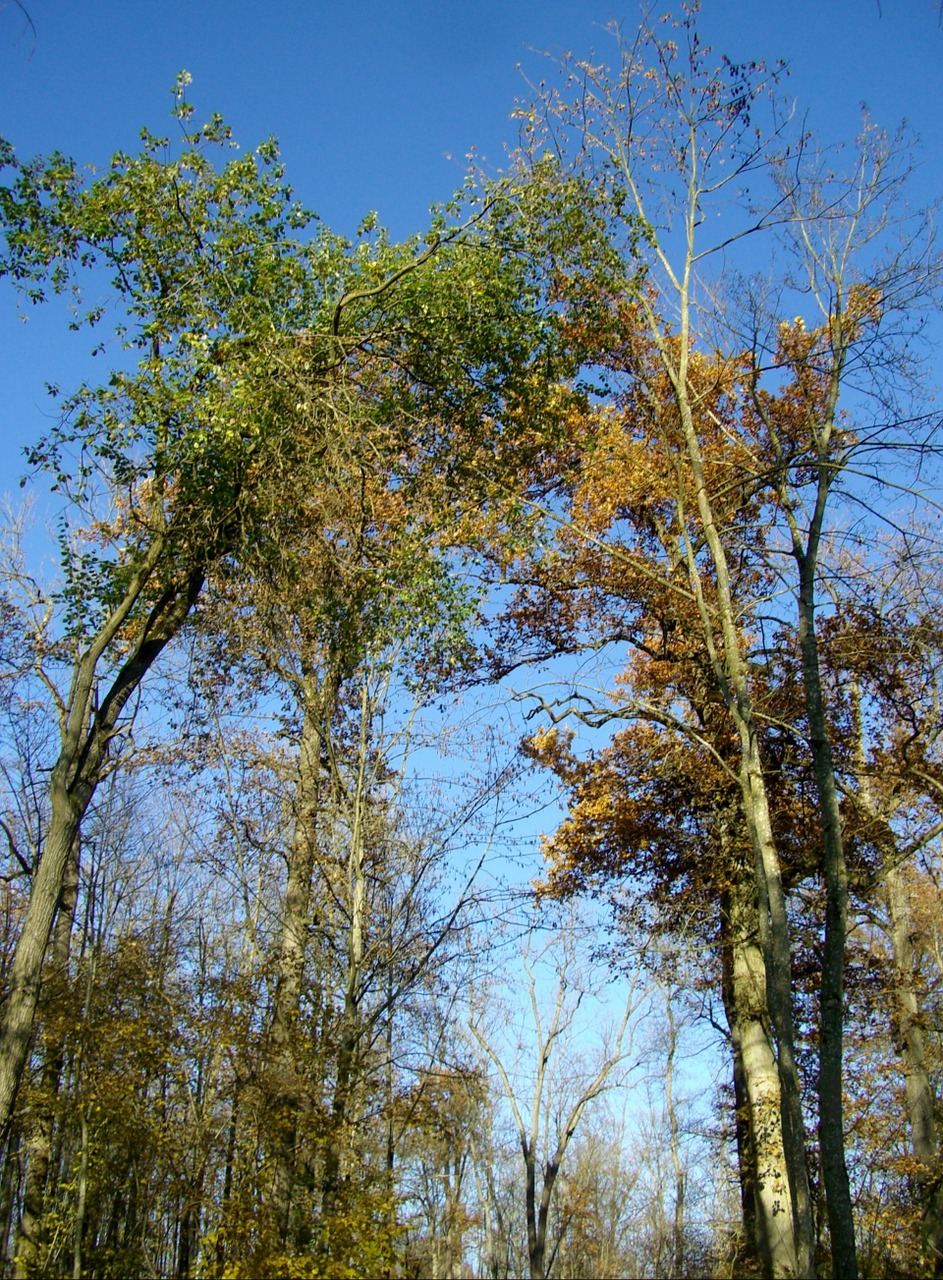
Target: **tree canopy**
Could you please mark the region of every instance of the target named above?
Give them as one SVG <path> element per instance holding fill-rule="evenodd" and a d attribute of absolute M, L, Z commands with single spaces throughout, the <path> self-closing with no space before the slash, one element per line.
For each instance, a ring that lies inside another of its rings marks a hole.
<path fill-rule="evenodd" d="M 19 307 L 60 306 L 91 348 L 87 380 L 51 391 L 56 419 L 27 452 L 30 481 L 55 495 L 59 578 L 43 582 L 16 520 L 4 548 L 0 606 L 1 826 L 8 853 L 0 937 L 0 1273 L 14 1275 L 566 1277 L 604 1275 L 880 1276 L 943 1274 L 938 1047 L 941 810 L 938 435 L 923 317 L 940 303 L 941 260 L 932 214 L 906 204 L 914 148 L 867 119 L 849 151 L 821 149 L 782 106 L 779 70 L 717 58 L 702 42 L 694 9 L 613 39 L 614 66 L 565 56 L 517 113 L 521 144 L 500 177 L 475 172 L 420 234 L 399 243 L 368 213 L 351 239 L 332 232 L 295 198 L 273 139 L 241 152 L 220 116 L 198 126 L 183 74 L 174 89 L 174 139 L 150 134 L 99 171 L 57 154 L 26 160 L 0 142 L 0 271 Z M 515 842 L 532 853 L 523 878 L 511 871 Z"/>

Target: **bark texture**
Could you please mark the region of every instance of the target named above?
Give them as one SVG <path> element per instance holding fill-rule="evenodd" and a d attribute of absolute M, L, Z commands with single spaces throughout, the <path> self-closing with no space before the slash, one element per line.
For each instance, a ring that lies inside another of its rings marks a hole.
<path fill-rule="evenodd" d="M 780 1072 L 772 1036 L 764 953 L 759 941 L 759 910 L 749 882 L 739 881 L 728 896 L 726 929 L 729 953 L 729 997 L 732 1007 L 731 1026 L 735 1055 L 735 1071 L 741 1076 L 743 1114 L 737 1117 L 743 1129 L 741 1140 L 741 1180 L 745 1225 L 752 1227 L 753 1241 L 748 1232 L 748 1251 L 753 1244 L 765 1275 L 777 1277 L 801 1277 L 794 1210 L 784 1132 L 784 1114 Z"/>
<path fill-rule="evenodd" d="M 317 834 L 325 784 L 322 760 L 327 749 L 328 725 L 335 696 L 333 684 L 308 675 L 302 678 L 302 722 L 294 797 L 294 824 L 289 854 L 288 877 L 280 932 L 276 988 L 271 1028 L 272 1072 L 276 1090 L 272 1101 L 275 1131 L 271 1201 L 281 1243 L 298 1243 L 292 1224 L 292 1205 L 299 1156 L 297 1144 L 299 1120 L 310 1098 L 310 1086 L 299 1058 L 297 1024 L 302 996 L 312 914 L 312 884 L 317 848 Z"/>
<path fill-rule="evenodd" d="M 25 1142 L 27 1165 L 21 1214 L 17 1231 L 14 1274 L 17 1280 L 25 1280 L 36 1273 L 40 1263 L 44 1234 L 45 1198 L 50 1167 L 56 1102 L 61 1084 L 65 1053 L 62 1035 L 55 1037 L 46 1048 L 39 1097 L 28 1120 L 28 1135 Z M 56 919 L 52 951 L 50 958 L 53 980 L 64 987 L 67 982 L 71 944 L 78 890 L 80 841 L 75 840 L 68 860 Z"/>

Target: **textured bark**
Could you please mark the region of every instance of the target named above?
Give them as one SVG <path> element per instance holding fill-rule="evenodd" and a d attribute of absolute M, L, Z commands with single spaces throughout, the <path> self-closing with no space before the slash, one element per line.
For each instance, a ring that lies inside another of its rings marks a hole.
<path fill-rule="evenodd" d="M 678 286 L 680 321 L 677 345 L 667 339 L 655 314 L 649 328 L 672 388 L 687 463 L 695 495 L 696 516 L 714 575 L 714 584 L 706 584 L 690 536 L 685 536 L 685 558 L 701 621 L 706 652 L 740 744 L 740 782 L 745 819 L 755 854 L 760 933 L 765 965 L 769 1013 L 776 1046 L 783 1112 L 783 1135 L 796 1247 L 796 1274 L 807 1278 L 815 1275 L 814 1231 L 798 1068 L 796 1059 L 791 989 L 791 946 L 778 852 L 773 833 L 749 673 L 740 627 L 743 615 L 735 596 L 728 550 L 712 503 L 695 409 L 696 392 L 691 383 L 692 335 L 691 274 L 695 258 L 696 229 L 700 220 L 696 190 L 696 171 L 689 174 L 691 197 L 685 210 L 687 253 Z M 696 125 L 689 121 L 693 157 L 698 145 Z"/>
<path fill-rule="evenodd" d="M 830 490 L 843 464 L 838 447 L 837 410 L 849 337 L 837 313 L 830 324 L 830 365 L 823 389 L 807 402 L 803 430 L 809 431 L 802 443 L 811 463 L 813 498 L 807 502 L 796 495 L 795 455 L 783 444 L 775 425 L 756 399 L 759 416 L 764 421 L 778 461 L 777 492 L 789 533 L 791 553 L 797 568 L 797 628 L 810 750 L 817 796 L 826 902 L 820 997 L 818 1102 L 822 1181 L 825 1194 L 833 1273 L 837 1280 L 857 1280 L 858 1272 L 853 1212 L 845 1154 L 842 1080 L 845 952 L 848 924 L 848 881 L 839 802 L 821 674 L 815 622 L 817 574 Z M 840 279 L 835 281 L 838 300 L 844 292 Z"/>
<path fill-rule="evenodd" d="M 908 894 L 901 867 L 894 866 L 885 872 L 884 884 L 894 962 L 895 1042 L 904 1068 L 906 1101 L 913 1153 L 920 1165 L 918 1181 L 922 1203 L 925 1248 L 935 1276 L 943 1276 L 943 1181 L 941 1177 L 939 1136 L 936 1124 L 936 1102 L 926 1058 L 926 1041 L 914 977 L 913 925 Z"/>
<path fill-rule="evenodd" d="M 857 1280 L 858 1273 L 852 1200 L 845 1156 L 843 1091 L 842 1087 L 845 951 L 848 923 L 848 882 L 836 782 L 825 711 L 814 622 L 814 579 L 817 557 L 812 553 L 800 558 L 799 633 L 806 707 L 821 826 L 826 904 L 820 999 L 819 1072 L 818 1093 L 821 1160 L 831 1247 L 833 1274 L 837 1280 Z"/>
<path fill-rule="evenodd" d="M 744 1142 L 748 1164 L 740 1174 L 753 1177 L 752 1185 L 743 1191 L 745 1201 L 752 1199 L 756 1249 L 765 1275 L 777 1277 L 802 1277 L 785 1139 L 781 1075 L 772 1037 L 764 952 L 759 941 L 759 911 L 752 885 L 742 879 L 730 892 L 727 925 L 730 953 L 730 994 L 733 1007 L 733 1031 L 741 1067 L 746 1110 Z"/>
<path fill-rule="evenodd" d="M 758 1177 L 751 1109 L 745 1074 L 741 1028 L 734 977 L 734 953 L 733 920 L 740 912 L 731 911 L 732 891 L 723 894 L 721 910 L 722 996 L 730 1033 L 734 1098 L 734 1117 L 743 1231 L 743 1246 L 737 1261 L 749 1274 L 760 1268 L 757 1191 Z"/>
<path fill-rule="evenodd" d="M 77 838 L 80 814 L 74 809 L 60 779 L 53 778 L 52 813 L 40 864 L 34 875 L 27 912 L 14 955 L 10 984 L 0 1027 L 0 1124 L 8 1124 L 17 1090 L 28 1058 L 39 994 L 41 972 L 59 898 L 69 854 Z"/>
<path fill-rule="evenodd" d="M 726 548 L 716 522 L 706 481 L 702 451 L 694 416 L 688 379 L 689 337 L 687 330 L 688 306 L 683 309 L 681 354 L 676 363 L 664 341 L 657 338 L 675 392 L 678 414 L 695 489 L 698 517 L 716 576 L 715 599 L 709 604 L 690 543 L 687 552 L 691 579 L 702 620 L 705 642 L 718 684 L 740 741 L 740 781 L 744 814 L 755 855 L 760 938 L 764 958 L 768 1006 L 776 1047 L 783 1117 L 782 1131 L 790 1194 L 785 1210 L 792 1216 L 795 1239 L 795 1274 L 806 1278 L 815 1276 L 814 1233 L 798 1067 L 796 1057 L 791 988 L 791 946 L 779 857 L 773 833 L 747 665 L 744 660 Z M 741 1047 L 746 1059 L 748 1048 L 745 1036 Z M 718 649 L 715 630 L 719 630 L 722 650 Z"/>
<path fill-rule="evenodd" d="M 367 804 L 369 798 L 368 775 L 369 705 L 369 688 L 364 684 L 361 699 L 360 734 L 355 786 L 350 801 L 351 807 L 347 875 L 347 897 L 349 916 L 347 926 L 347 947 L 344 1001 L 338 1046 L 334 1094 L 332 1100 L 331 1121 L 325 1144 L 322 1186 L 322 1211 L 325 1219 L 335 1212 L 336 1199 L 340 1184 L 341 1159 L 346 1140 L 352 1090 L 355 1081 L 361 1033 L 360 998 L 363 973 L 364 937 L 366 902 L 365 856 Z"/>
<path fill-rule="evenodd" d="M 333 685 L 325 686 L 313 675 L 302 679 L 302 721 L 294 799 L 294 824 L 289 856 L 288 877 L 279 944 L 277 978 L 271 1029 L 272 1069 L 277 1088 L 272 1103 L 275 1130 L 271 1203 L 281 1240 L 287 1244 L 292 1238 L 292 1203 L 298 1158 L 297 1147 L 298 1123 L 310 1094 L 298 1053 L 297 1023 L 303 987 L 312 909 L 311 903 L 312 881 L 317 847 L 317 831 L 324 787 L 322 758 L 326 750 L 327 728 L 335 695 Z"/>
<path fill-rule="evenodd" d="M 16 1236 L 15 1208 L 19 1165 L 19 1151 L 20 1137 L 17 1127 L 14 1123 L 9 1130 L 2 1154 L 4 1158 L 0 1162 L 0 1274 L 8 1275 Z"/>
<path fill-rule="evenodd" d="M 754 734 L 750 732 L 748 745 L 744 750 L 745 766 L 741 774 L 747 818 L 757 856 L 756 880 L 758 909 L 758 932 L 764 961 L 770 1023 L 776 1049 L 782 1105 L 782 1132 L 792 1204 L 799 1277 L 815 1277 L 815 1239 L 801 1099 L 801 1084 L 796 1054 L 791 988 L 791 949 L 785 899 L 778 856 L 772 832 L 767 795 Z"/>

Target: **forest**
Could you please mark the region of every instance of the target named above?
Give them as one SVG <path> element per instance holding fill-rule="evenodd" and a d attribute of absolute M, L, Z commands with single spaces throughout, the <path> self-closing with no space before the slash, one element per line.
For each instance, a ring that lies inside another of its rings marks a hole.
<path fill-rule="evenodd" d="M 88 350 L 84 381 L 50 387 L 49 429 L 27 447 L 22 485 L 5 510 L 0 567 L 0 1277 L 320 1278 L 943 1277 L 943 774 L 939 330 L 943 261 L 933 210 L 911 203 L 916 142 L 863 116 L 858 136 L 834 147 L 809 132 L 777 66 L 733 62 L 706 46 L 695 8 L 611 36 L 608 63 L 563 54 L 514 110 L 517 145 L 500 174 L 477 166 L 418 236 L 398 242 L 371 212 L 352 238 L 334 233 L 296 198 L 274 139 L 241 151 L 218 114 L 203 124 L 181 73 L 168 129 L 94 167 L 59 153 L 25 158 L 0 139 L 3 306 L 52 316 Z"/>

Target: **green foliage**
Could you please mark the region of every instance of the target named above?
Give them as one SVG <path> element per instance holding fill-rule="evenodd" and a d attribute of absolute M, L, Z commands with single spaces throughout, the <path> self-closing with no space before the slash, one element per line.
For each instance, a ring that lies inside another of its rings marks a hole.
<path fill-rule="evenodd" d="M 178 83 L 175 113 L 183 137 L 175 146 L 145 131 L 140 155 L 117 154 L 100 176 L 58 156 L 21 163 L 6 142 L 0 153 L 8 182 L 0 190 L 5 249 L 0 268 L 34 303 L 67 289 L 74 299 L 73 327 L 98 325 L 106 306 L 117 313 L 114 337 L 99 343 L 118 363 L 102 384 L 85 383 L 60 401 L 60 421 L 27 452 L 30 466 L 47 476 L 67 502 L 59 523 L 65 629 L 87 642 L 125 597 L 137 573 L 154 574 L 148 559 L 157 542 L 164 565 L 154 590 L 228 550 L 247 516 L 252 463 L 262 451 L 271 453 L 280 424 L 272 392 L 272 335 L 291 333 L 308 311 L 303 247 L 292 237 L 309 219 L 294 203 L 273 143 L 234 157 L 227 127 L 216 117 L 196 131 Z M 99 296 L 107 280 L 110 302 L 88 304 L 84 294 Z M 154 592 L 141 594 L 137 613 L 153 607 Z"/>
<path fill-rule="evenodd" d="M 144 131 L 139 155 L 118 154 L 100 174 L 57 155 L 21 163 L 8 143 L 0 143 L 0 270 L 32 305 L 63 295 L 109 372 L 57 397 L 60 418 L 28 452 L 29 464 L 60 497 L 61 609 L 41 662 L 57 663 L 71 689 L 62 759 L 69 784 L 84 770 L 84 804 L 94 792 L 125 701 L 202 593 L 201 622 L 213 638 L 216 676 L 225 675 L 240 627 L 266 661 L 310 675 L 329 667 L 340 690 L 330 729 L 340 746 L 356 740 L 358 680 L 426 697 L 467 658 L 479 599 L 456 570 L 487 521 L 517 529 L 527 525 L 528 507 L 517 495 L 518 478 L 566 428 L 573 397 L 564 384 L 576 367 L 537 246 L 553 192 L 506 186 L 465 194 L 437 212 L 428 233 L 397 244 L 370 213 L 352 240 L 332 234 L 294 201 L 272 140 L 241 154 L 218 115 L 197 128 L 182 76 L 175 93 L 176 142 Z M 310 1168 L 291 1212 L 303 1222 L 292 1253 L 266 1204 L 273 1120 L 263 1113 L 262 998 L 255 991 L 243 1023 L 231 1012 L 202 1028 L 186 983 L 166 978 L 174 963 L 152 940 L 129 933 L 83 958 L 62 1008 L 46 1005 L 42 1047 L 75 1067 L 55 1104 L 60 1158 L 45 1217 L 49 1267 L 62 1266 L 77 1225 L 77 1160 L 83 1160 L 86 1259 L 98 1275 L 145 1271 L 145 1241 L 159 1237 L 166 1258 L 204 1238 L 200 1265 L 208 1276 L 373 1276 L 393 1269 L 400 1232 L 384 1166 L 345 1148 L 342 1164 L 355 1166 L 325 1221 Z M 367 733 L 362 736 L 378 795 L 370 798 L 369 857 L 390 860 L 380 815 L 385 780 Z M 578 215 L 565 216 L 554 241 L 559 262 L 591 269 Z M 296 1127 L 317 1154 L 327 1113 L 317 1097 Z M 350 822 L 342 818 L 329 829 L 341 845 Z M 96 687 L 108 667 L 114 683 L 103 698 Z M 317 1046 L 325 1027 L 304 1030 Z M 333 764 L 339 789 L 347 766 Z M 106 313 L 117 319 L 103 338 Z"/>
<path fill-rule="evenodd" d="M 499 192 L 440 211 L 430 236 L 395 244 L 371 213 L 353 241 L 330 233 L 294 200 L 273 141 L 236 155 L 228 128 L 218 115 L 196 128 L 182 75 L 174 93 L 178 142 L 143 131 L 140 155 L 117 154 L 101 175 L 57 155 L 21 163 L 9 143 L 2 143 L 0 205 L 5 241 L 0 268 L 33 303 L 67 291 L 74 301 L 74 326 L 96 326 L 108 308 L 117 314 L 114 336 L 95 347 L 118 361 L 103 383 L 86 383 L 59 399 L 60 421 L 27 455 L 65 501 L 59 529 L 65 631 L 87 644 L 144 573 L 154 581 L 133 608 L 142 616 L 173 578 L 237 553 L 237 545 L 273 549 L 298 511 L 286 510 L 284 489 L 297 479 L 310 494 L 369 482 L 400 491 L 404 507 L 425 492 L 422 517 L 399 524 L 400 548 L 382 556 L 384 589 L 368 603 L 344 582 L 344 597 L 381 613 L 361 630 L 398 632 L 406 614 L 441 632 L 441 618 L 455 643 L 474 609 L 433 546 L 445 543 L 456 509 L 488 489 L 482 460 L 525 439 L 520 425 L 546 396 L 555 379 L 553 330 L 519 216 Z M 305 537 L 326 513 L 325 540 L 346 536 L 322 505 L 304 517 Z M 163 569 L 155 575 L 148 560 L 158 540 Z M 366 532 L 374 547 L 384 539 L 380 522 Z M 430 506 L 430 481 L 442 496 Z M 98 302 L 106 279 L 111 299 Z M 338 607 L 323 591 L 324 608 Z"/>

